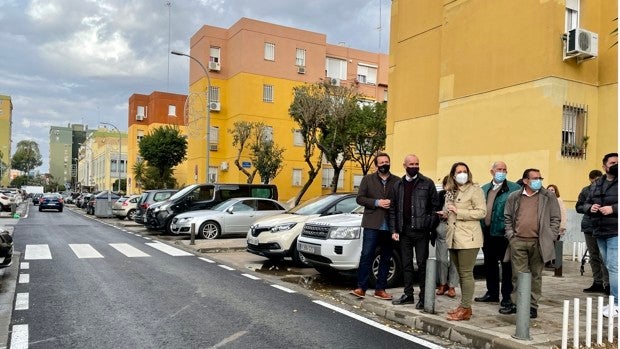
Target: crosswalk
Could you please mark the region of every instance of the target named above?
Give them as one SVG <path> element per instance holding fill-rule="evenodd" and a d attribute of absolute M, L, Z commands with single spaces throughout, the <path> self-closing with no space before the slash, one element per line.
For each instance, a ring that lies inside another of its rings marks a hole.
<path fill-rule="evenodd" d="M 127 243 L 111 243 L 107 244 L 114 250 L 123 255 L 130 258 L 136 258 L 151 257 L 152 249 L 159 251 L 171 256 L 193 256 L 193 254 L 166 244 L 159 242 L 149 242 L 137 247 Z M 46 260 L 53 259 L 52 253 L 48 244 L 27 244 L 25 249 L 24 260 Z M 68 244 L 69 248 L 78 259 L 82 259 L 105 258 L 104 253 L 98 250 L 90 244 Z"/>

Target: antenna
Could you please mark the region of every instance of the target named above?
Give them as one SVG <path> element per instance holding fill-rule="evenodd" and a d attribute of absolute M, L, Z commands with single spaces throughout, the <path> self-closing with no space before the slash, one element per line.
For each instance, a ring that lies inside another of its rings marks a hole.
<path fill-rule="evenodd" d="M 170 40 L 171 24 L 170 13 L 171 3 L 170 1 L 166 1 L 164 5 L 168 7 L 168 48 L 166 54 L 168 58 L 167 71 L 167 89 L 168 93 L 170 91 L 169 87 L 170 75 L 170 55 L 167 53 L 170 52 Z"/>
<path fill-rule="evenodd" d="M 379 0 L 379 24 L 377 28 L 379 33 L 379 46 L 378 51 L 381 52 L 381 40 L 382 22 L 382 14 L 381 9 L 382 7 L 381 0 Z"/>

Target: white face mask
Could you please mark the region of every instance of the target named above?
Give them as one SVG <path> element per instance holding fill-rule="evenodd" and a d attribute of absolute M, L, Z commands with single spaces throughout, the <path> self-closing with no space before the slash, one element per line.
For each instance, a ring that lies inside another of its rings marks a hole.
<path fill-rule="evenodd" d="M 458 173 L 460 174 L 456 174 L 455 179 L 457 183 L 462 185 L 463 184 L 467 183 L 468 179 L 468 174 L 466 173 Z"/>

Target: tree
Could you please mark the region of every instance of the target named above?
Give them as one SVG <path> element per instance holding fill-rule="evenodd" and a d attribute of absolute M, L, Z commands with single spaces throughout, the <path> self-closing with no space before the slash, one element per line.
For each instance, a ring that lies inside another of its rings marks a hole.
<path fill-rule="evenodd" d="M 18 143 L 15 152 L 11 161 L 11 167 L 24 172 L 25 172 L 27 177 L 29 175 L 30 171 L 42 164 L 42 157 L 40 153 L 38 145 L 35 141 L 27 140 L 23 140 Z"/>
<path fill-rule="evenodd" d="M 386 113 L 387 107 L 386 103 L 376 103 L 373 105 L 365 105 L 354 114 L 354 120 L 350 125 L 350 129 L 353 136 L 352 143 L 350 148 L 351 152 L 350 159 L 360 164 L 363 174 L 366 175 L 370 170 L 375 154 L 385 147 L 386 135 Z"/>
<path fill-rule="evenodd" d="M 273 179 L 274 179 L 281 170 L 283 166 L 283 154 L 285 149 L 277 146 L 273 141 L 264 141 L 253 145 L 252 146 L 252 152 L 251 159 L 254 165 L 256 171 L 258 171 L 262 183 L 267 184 Z"/>
<path fill-rule="evenodd" d="M 187 142 L 186 137 L 182 136 L 178 127 L 164 126 L 156 129 L 141 139 L 139 145 L 140 155 L 147 163 L 149 169 L 156 170 L 156 180 L 158 188 L 167 188 L 173 176 L 173 167 L 185 160 L 187 149 Z"/>
<path fill-rule="evenodd" d="M 143 184 L 145 181 L 147 166 L 146 162 L 142 159 L 140 159 L 133 165 L 132 170 L 134 175 L 134 179 L 138 188 L 141 188 Z"/>
<path fill-rule="evenodd" d="M 243 167 L 240 160 L 243 151 L 252 134 L 255 133 L 258 128 L 264 127 L 264 124 L 260 123 L 256 123 L 247 121 L 238 121 L 233 124 L 233 129 L 229 129 L 228 131 L 233 137 L 233 146 L 237 148 L 237 154 L 234 163 L 239 171 L 246 175 L 247 179 L 247 183 L 252 183 L 255 176 L 257 172 L 256 166 L 252 172 L 250 172 Z"/>

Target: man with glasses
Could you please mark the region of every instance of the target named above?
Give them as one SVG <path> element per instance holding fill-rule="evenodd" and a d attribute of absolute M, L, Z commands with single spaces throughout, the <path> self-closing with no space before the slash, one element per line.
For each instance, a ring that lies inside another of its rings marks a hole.
<path fill-rule="evenodd" d="M 524 188 L 511 193 L 507 200 L 504 213 L 505 221 L 505 235 L 508 240 L 511 254 L 513 289 L 510 304 L 500 309 L 500 314 L 511 314 L 516 313 L 516 284 L 519 272 L 531 272 L 530 318 L 537 318 L 538 301 L 541 295 L 542 281 L 542 273 L 545 263 L 555 258 L 554 242 L 559 234 L 561 215 L 559 204 L 555 194 L 546 190 L 542 185 L 542 178 L 539 170 L 531 168 L 525 170 L 522 177 Z"/>

